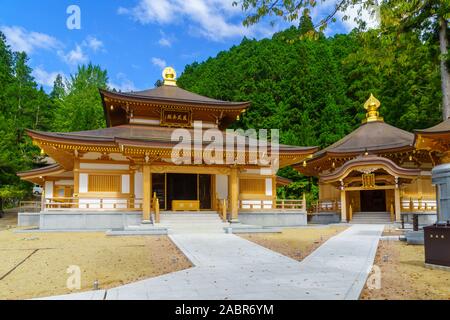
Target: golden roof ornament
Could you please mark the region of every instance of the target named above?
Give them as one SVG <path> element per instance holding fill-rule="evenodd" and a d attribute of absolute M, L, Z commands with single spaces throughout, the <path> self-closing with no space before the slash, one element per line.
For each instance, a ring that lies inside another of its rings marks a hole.
<path fill-rule="evenodd" d="M 367 110 L 366 117 L 362 122 L 364 123 L 371 122 L 379 121 L 383 121 L 383 118 L 379 116 L 379 114 L 378 110 L 381 104 L 380 101 L 371 94 L 369 98 L 364 105 L 364 108 Z"/>
<path fill-rule="evenodd" d="M 174 69 L 175 68 L 169 67 L 164 68 L 164 69 L 162 73 L 163 79 L 163 84 L 165 85 L 176 86 L 176 73 Z"/>

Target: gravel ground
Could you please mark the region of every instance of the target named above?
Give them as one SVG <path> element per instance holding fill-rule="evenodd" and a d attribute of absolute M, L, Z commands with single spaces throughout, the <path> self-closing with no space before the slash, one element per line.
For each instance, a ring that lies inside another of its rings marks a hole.
<path fill-rule="evenodd" d="M 93 289 L 94 280 L 98 280 L 99 288 L 108 288 L 188 268 L 192 265 L 172 242 L 165 236 L 107 237 L 103 232 L 87 233 L 14 233 L 12 229 L 5 228 L 12 222 L 8 219 L 0 219 L 1 230 L 0 235 L 0 299 L 23 299 L 71 293 Z M 69 266 L 79 266 L 81 273 L 81 290 L 69 290 L 66 284 L 70 274 L 66 272 Z"/>
<path fill-rule="evenodd" d="M 345 226 L 333 226 L 312 226 L 308 227 L 284 229 L 282 233 L 274 234 L 248 234 L 240 235 L 244 238 L 272 250 L 292 258 L 299 261 L 302 260 L 323 243 L 331 237 L 343 231 L 349 227 Z"/>
<path fill-rule="evenodd" d="M 450 271 L 430 269 L 425 267 L 424 260 L 424 246 L 420 245 L 407 245 L 406 243 L 398 241 L 380 241 L 374 265 L 378 266 L 381 273 L 381 288 L 375 288 L 371 290 L 366 286 L 361 294 L 361 299 L 366 300 L 382 300 L 386 299 L 390 300 L 431 299 L 439 299 L 450 300 Z"/>

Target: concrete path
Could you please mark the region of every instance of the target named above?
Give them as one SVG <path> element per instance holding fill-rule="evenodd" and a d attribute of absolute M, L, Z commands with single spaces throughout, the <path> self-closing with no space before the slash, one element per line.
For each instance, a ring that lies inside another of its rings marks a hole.
<path fill-rule="evenodd" d="M 177 234 L 169 236 L 193 263 L 195 267 L 185 270 L 137 282 L 111 289 L 55 297 L 51 299 L 221 299 L 358 299 L 374 260 L 379 239 L 384 225 L 354 225 L 340 234 L 330 239 L 301 262 L 291 259 L 232 234 Z"/>

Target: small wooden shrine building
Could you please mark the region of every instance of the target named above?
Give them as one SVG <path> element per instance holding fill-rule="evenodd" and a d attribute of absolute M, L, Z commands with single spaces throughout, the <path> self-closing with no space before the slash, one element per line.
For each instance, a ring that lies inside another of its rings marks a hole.
<path fill-rule="evenodd" d="M 334 212 L 339 213 L 342 221 L 352 221 L 354 217 L 372 213 L 383 213 L 392 220 L 400 221 L 402 212 L 421 211 L 436 211 L 435 191 L 431 181 L 431 171 L 434 159 L 427 150 L 419 150 L 414 147 L 414 134 L 387 124 L 379 114 L 380 103 L 372 94 L 364 106 L 367 111 L 366 116 L 360 127 L 330 146 L 316 153 L 309 159 L 295 166 L 298 171 L 309 176 L 319 177 L 319 202 L 314 209 L 317 213 L 324 212 Z"/>

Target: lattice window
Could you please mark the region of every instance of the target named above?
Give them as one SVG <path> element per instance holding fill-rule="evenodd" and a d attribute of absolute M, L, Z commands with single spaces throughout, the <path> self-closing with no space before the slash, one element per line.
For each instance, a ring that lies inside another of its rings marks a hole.
<path fill-rule="evenodd" d="M 240 179 L 240 193 L 247 194 L 265 194 L 265 180 L 263 179 Z"/>
<path fill-rule="evenodd" d="M 90 173 L 88 183 L 88 192 L 121 192 L 121 175 L 91 175 Z"/>

